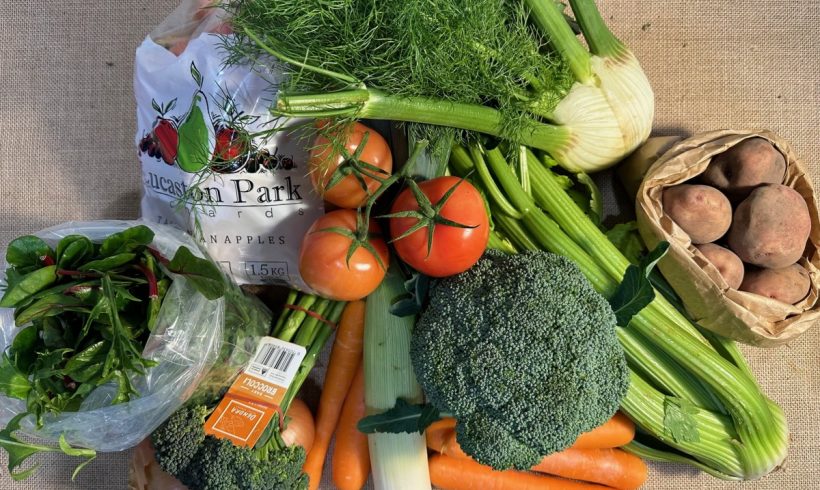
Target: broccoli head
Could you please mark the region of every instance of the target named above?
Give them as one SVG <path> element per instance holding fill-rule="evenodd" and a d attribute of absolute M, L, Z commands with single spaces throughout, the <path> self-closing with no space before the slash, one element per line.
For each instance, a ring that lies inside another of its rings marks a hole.
<path fill-rule="evenodd" d="M 152 442 L 156 451 L 156 459 L 163 470 L 173 475 L 189 488 L 200 490 L 299 490 L 308 488 L 308 477 L 301 471 L 307 454 L 300 445 L 261 452 L 250 448 L 236 446 L 230 440 L 216 438 L 204 433 L 204 423 L 211 410 L 204 405 L 189 403 L 176 412 L 152 434 Z"/>
<path fill-rule="evenodd" d="M 596 292 L 576 265 L 564 257 L 539 250 L 510 256 L 490 250 L 474 267 L 464 273 L 437 281 L 431 286 L 429 303 L 416 324 L 411 346 L 414 370 L 429 402 L 443 412 L 450 412 L 457 419 L 456 434 L 462 449 L 480 462 L 498 469 L 528 469 L 546 455 L 569 447 L 580 434 L 601 425 L 615 413 L 628 387 L 628 373 L 624 354 L 616 336 L 616 318 L 607 300 Z"/>

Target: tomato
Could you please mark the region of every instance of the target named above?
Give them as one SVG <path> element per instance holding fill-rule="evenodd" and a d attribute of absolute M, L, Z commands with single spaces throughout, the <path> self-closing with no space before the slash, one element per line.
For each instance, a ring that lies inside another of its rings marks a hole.
<path fill-rule="evenodd" d="M 397 253 L 402 260 L 420 272 L 433 277 L 444 277 L 462 272 L 474 265 L 485 251 L 489 237 L 489 219 L 483 198 L 475 187 L 467 181 L 451 176 L 444 176 L 419 183 L 418 186 L 433 208 L 440 206 L 436 217 L 430 219 L 434 226 L 433 231 L 432 246 L 428 253 L 428 226 L 423 227 L 403 238 L 399 238 L 418 223 L 419 219 L 415 217 L 390 217 L 390 232 Z M 423 206 L 419 205 L 411 189 L 407 188 L 401 192 L 393 204 L 390 214 L 411 211 L 423 211 Z M 441 218 L 469 227 L 458 227 L 436 221 Z M 444 203 L 440 203 L 447 192 L 457 186 Z"/>
<path fill-rule="evenodd" d="M 385 241 L 379 237 L 380 229 L 372 219 L 367 230 L 357 230 L 357 212 L 349 209 L 341 209 L 328 213 L 316 220 L 306 233 L 301 246 L 299 261 L 300 273 L 306 284 L 322 296 L 333 300 L 351 301 L 363 298 L 375 290 L 384 278 L 389 262 L 388 250 Z M 321 231 L 329 228 L 336 228 L 350 232 L 344 234 L 334 231 Z M 351 245 L 356 247 L 348 262 L 347 255 Z M 369 251 L 368 247 L 372 248 L 378 256 Z M 355 241 L 360 240 L 358 247 Z"/>
<path fill-rule="evenodd" d="M 388 177 L 392 171 L 392 155 L 385 139 L 377 132 L 358 122 L 348 132 L 340 131 L 332 133 L 331 137 L 338 135 L 345 138 L 345 154 L 335 151 L 330 140 L 325 135 L 319 134 L 314 141 L 309 160 L 308 169 L 315 189 L 326 201 L 343 208 L 353 209 L 363 206 L 369 195 L 379 187 L 380 182 L 364 174 L 367 173 L 384 178 Z M 328 188 L 336 169 L 343 164 L 352 172 Z M 356 160 L 348 158 L 354 156 L 365 135 L 367 133 L 367 141 Z M 364 181 L 366 190 L 355 174 L 357 171 Z M 364 166 L 362 164 L 376 167 L 383 172 Z"/>

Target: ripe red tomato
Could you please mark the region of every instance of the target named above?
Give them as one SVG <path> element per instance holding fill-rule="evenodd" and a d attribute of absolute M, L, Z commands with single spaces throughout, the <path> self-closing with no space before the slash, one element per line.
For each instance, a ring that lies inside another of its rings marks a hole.
<path fill-rule="evenodd" d="M 356 209 L 365 203 L 369 195 L 379 187 L 379 181 L 367 176 L 362 176 L 368 190 L 365 190 L 355 175 L 349 174 L 329 188 L 332 177 L 337 168 L 347 160 L 346 156 L 334 150 L 332 144 L 326 136 L 319 134 L 314 141 L 308 165 L 308 169 L 315 189 L 326 201 L 343 208 Z M 378 132 L 356 122 L 349 132 L 339 131 L 339 136 L 345 137 L 345 150 L 349 156 L 353 156 L 367 133 L 368 140 L 358 157 L 358 161 L 380 168 L 384 173 L 379 175 L 376 170 L 364 168 L 365 172 L 385 178 L 392 172 L 392 155 L 385 139 Z"/>
<path fill-rule="evenodd" d="M 483 198 L 475 187 L 467 181 L 451 176 L 445 176 L 418 183 L 419 188 L 435 208 L 450 189 L 457 186 L 439 211 L 439 217 L 473 228 L 463 228 L 440 223 L 434 223 L 432 246 L 428 253 L 428 228 L 424 227 L 403 238 L 399 238 L 420 221 L 413 217 L 390 217 L 390 232 L 397 253 L 402 260 L 420 272 L 433 277 L 444 277 L 462 272 L 474 265 L 485 251 L 489 237 L 489 219 Z M 393 204 L 391 214 L 406 211 L 419 211 L 420 207 L 410 188 L 402 191 Z"/>
<path fill-rule="evenodd" d="M 385 241 L 378 237 L 380 230 L 377 224 L 371 219 L 368 230 L 371 235 L 364 239 L 375 251 L 382 263 L 364 246 L 358 246 L 348 262 L 347 255 L 355 237 L 332 231 L 322 231 L 333 227 L 348 231 L 353 235 L 357 235 L 357 212 L 349 209 L 340 209 L 326 214 L 314 222 L 305 235 L 300 251 L 299 264 L 300 273 L 306 284 L 322 296 L 334 300 L 351 301 L 363 298 L 372 292 L 382 282 L 389 264 L 389 255 Z"/>

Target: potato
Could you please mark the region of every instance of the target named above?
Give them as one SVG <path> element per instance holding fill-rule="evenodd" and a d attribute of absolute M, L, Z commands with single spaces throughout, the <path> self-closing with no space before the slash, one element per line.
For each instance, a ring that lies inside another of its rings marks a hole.
<path fill-rule="evenodd" d="M 786 169 L 786 163 L 783 156 L 768 140 L 761 138 L 753 138 L 744 140 L 723 153 L 714 157 L 706 170 L 701 176 L 701 182 L 715 187 L 721 190 L 734 202 L 739 202 L 749 195 L 752 190 L 764 184 L 779 184 L 783 182 Z"/>
<path fill-rule="evenodd" d="M 722 193 L 713 187 L 702 185 L 682 184 L 664 189 L 662 200 L 664 213 L 668 216 L 682 229 L 688 234 L 693 244 L 700 244 L 712 242 L 723 236 L 730 227 L 732 220 L 732 211 L 730 202 Z"/>
<path fill-rule="evenodd" d="M 752 293 L 768 297 L 785 303 L 794 304 L 805 298 L 810 289 L 810 279 L 808 271 L 798 264 L 793 264 L 784 268 L 777 269 L 751 268 L 746 274 L 740 289 Z"/>
<path fill-rule="evenodd" d="M 811 228 L 811 220 L 806 202 L 798 192 L 786 186 L 778 184 L 770 184 L 757 188 L 737 206 L 728 236 L 728 245 L 744 262 L 766 268 L 779 269 L 795 263 L 804 252 Z"/>
<path fill-rule="evenodd" d="M 712 243 L 705 243 L 707 244 L 696 245 L 696 248 L 715 266 L 730 288 L 735 289 L 739 289 L 744 277 L 744 264 L 738 256 L 728 249 Z"/>

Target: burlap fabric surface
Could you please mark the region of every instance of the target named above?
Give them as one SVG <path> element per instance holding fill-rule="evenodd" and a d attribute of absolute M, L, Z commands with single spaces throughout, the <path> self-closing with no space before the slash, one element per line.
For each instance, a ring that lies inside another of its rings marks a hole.
<path fill-rule="evenodd" d="M 174 0 L 60 1 L 2 0 L 0 8 L 0 250 L 15 236 L 67 220 L 137 217 L 140 182 L 133 138 L 135 119 L 131 83 L 134 50 L 146 34 L 175 6 Z M 781 2 L 766 0 L 725 1 L 675 0 L 652 2 L 633 0 L 599 0 L 609 25 L 635 51 L 651 81 L 656 95 L 655 134 L 682 134 L 729 127 L 767 127 L 789 140 L 810 169 L 816 186 L 820 179 L 820 0 Z M 813 330 L 801 338 L 775 350 L 744 349 L 766 393 L 785 408 L 792 434 L 790 455 L 785 468 L 758 482 L 723 483 L 690 469 L 672 465 L 653 465 L 646 489 L 817 489 L 820 483 L 820 334 Z M 58 456 L 43 458 L 39 476 L 18 484 L 11 481 L 5 470 L 0 471 L 0 489 L 125 489 L 127 454 L 103 454 L 71 484 L 72 460 Z M 607 192 L 609 213 L 627 212 L 626 206 L 618 206 L 611 191 Z"/>

